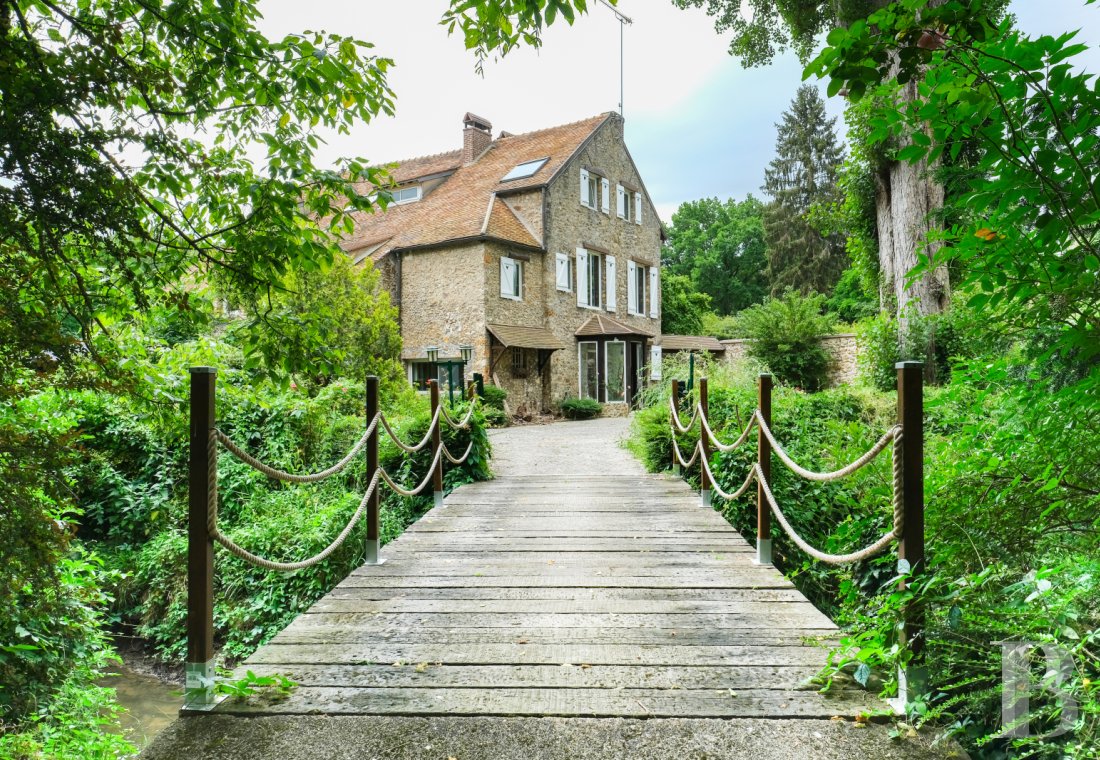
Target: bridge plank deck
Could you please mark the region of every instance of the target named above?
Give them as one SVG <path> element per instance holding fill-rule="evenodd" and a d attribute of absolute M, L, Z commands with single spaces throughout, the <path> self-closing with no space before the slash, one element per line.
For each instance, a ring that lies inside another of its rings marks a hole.
<path fill-rule="evenodd" d="M 826 661 L 827 645 L 839 636 L 835 626 L 773 568 L 754 565 L 752 548 L 715 511 L 705 510 L 683 481 L 644 475 L 637 466 L 625 476 L 510 476 L 462 487 L 383 550 L 385 565 L 360 567 L 242 666 L 259 674 L 284 673 L 301 683 L 285 701 L 222 704 L 217 711 L 240 714 L 496 715 L 664 717 L 809 717 L 852 716 L 884 706 L 863 690 L 838 688 L 823 696 L 808 682 Z"/>

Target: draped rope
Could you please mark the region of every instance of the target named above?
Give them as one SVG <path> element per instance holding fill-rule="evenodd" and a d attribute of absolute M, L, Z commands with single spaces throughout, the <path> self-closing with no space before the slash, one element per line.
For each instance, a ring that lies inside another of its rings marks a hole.
<path fill-rule="evenodd" d="M 694 425 L 699 415 L 699 405 L 693 411 L 692 419 L 685 425 L 682 424 L 676 405 L 675 400 L 669 396 L 670 416 L 673 426 L 678 433 L 687 433 Z"/>
<path fill-rule="evenodd" d="M 700 414 L 702 422 L 703 432 L 718 451 L 727 452 L 737 449 L 746 442 L 752 429 L 756 423 L 757 417 L 755 412 L 749 422 L 737 440 L 731 444 L 724 444 L 719 441 L 711 429 L 708 421 L 705 415 Z M 701 406 L 698 406 L 697 412 L 701 411 Z"/>
<path fill-rule="evenodd" d="M 331 467 L 317 473 L 302 475 L 285 472 L 269 466 L 261 462 L 246 452 L 234 442 L 220 429 L 214 428 L 211 433 L 215 441 L 220 442 L 232 454 L 241 461 L 268 476 L 274 479 L 287 482 L 302 483 L 311 483 L 320 481 L 345 469 L 348 465 L 363 448 L 379 423 L 381 415 L 377 413 L 366 430 L 345 457 Z M 211 445 L 211 451 L 217 450 L 215 445 Z"/>
<path fill-rule="evenodd" d="M 764 477 L 758 462 L 753 467 L 753 471 L 769 505 L 777 520 L 786 533 L 797 546 L 810 556 L 828 564 L 846 564 L 863 560 L 875 556 L 901 535 L 901 528 L 903 524 L 903 515 L 895 504 L 894 526 L 874 543 L 860 550 L 848 554 L 836 555 L 819 551 L 804 540 L 793 528 L 780 508 L 771 490 L 770 485 Z"/>
<path fill-rule="evenodd" d="M 821 473 L 808 470 L 794 462 L 777 440 L 758 410 L 755 415 L 761 430 L 770 443 L 777 456 L 793 471 L 805 479 L 823 482 L 833 481 L 846 477 L 866 465 L 885 449 L 888 443 L 900 434 L 900 426 L 895 426 L 886 431 L 872 447 L 857 459 L 844 467 L 835 471 Z"/>
<path fill-rule="evenodd" d="M 436 452 L 424 478 L 414 489 L 406 489 L 395 482 L 392 478 L 383 468 L 379 467 L 378 471 L 381 475 L 382 480 L 395 492 L 404 496 L 413 496 L 418 494 L 424 490 L 430 482 L 435 471 L 439 465 L 443 450 L 442 446 Z"/>
<path fill-rule="evenodd" d="M 732 500 L 738 498 L 744 494 L 749 487 L 755 476 L 755 469 L 751 468 L 742 486 L 732 493 L 728 493 L 721 488 L 711 470 L 706 458 L 702 458 L 702 465 L 706 472 L 712 490 L 725 500 Z"/>
<path fill-rule="evenodd" d="M 674 437 L 672 437 L 672 444 L 674 455 L 677 461 L 683 469 L 690 469 L 700 455 L 702 448 L 701 442 L 696 444 L 691 459 L 687 461 L 685 461 L 682 453 Z"/>
<path fill-rule="evenodd" d="M 450 427 L 455 430 L 468 429 L 474 410 L 475 402 L 471 401 L 464 417 L 461 422 L 457 422 L 451 418 L 445 407 L 441 404 L 438 409 L 442 412 L 443 418 Z"/>
<path fill-rule="evenodd" d="M 445 458 L 453 464 L 460 465 L 468 459 L 473 447 L 473 441 L 471 440 L 462 456 L 458 458 L 454 457 L 447 448 L 446 445 L 441 443 L 441 449 Z"/>
<path fill-rule="evenodd" d="M 417 444 L 413 445 L 405 444 L 394 432 L 390 426 L 388 420 L 380 412 L 380 421 L 383 428 L 393 442 L 402 450 L 406 452 L 413 453 L 421 450 L 428 444 L 439 421 L 441 406 L 436 409 L 429 424 L 428 429 L 424 436 Z"/>
<path fill-rule="evenodd" d="M 211 430 L 211 440 L 208 449 L 208 468 L 211 485 L 208 496 L 208 516 L 207 529 L 211 538 L 236 556 L 254 565 L 267 569 L 281 571 L 291 571 L 306 568 L 317 564 L 324 560 L 343 544 L 362 516 L 372 496 L 378 488 L 380 469 L 373 477 L 355 512 L 338 536 L 322 551 L 304 560 L 293 562 L 282 562 L 270 560 L 246 550 L 220 531 L 217 524 L 218 498 L 216 471 L 217 467 L 216 452 L 217 430 Z"/>
<path fill-rule="evenodd" d="M 723 444 L 717 439 L 700 404 L 696 406 L 691 423 L 686 426 L 682 425 L 674 403 L 670 400 L 670 427 L 675 460 L 684 468 L 690 467 L 697 457 L 701 458 L 701 467 L 715 493 L 728 501 L 743 496 L 754 480 L 759 484 L 760 490 L 782 529 L 800 549 L 815 559 L 830 564 L 845 564 L 864 560 L 878 554 L 892 542 L 901 538 L 904 528 L 904 506 L 902 500 L 902 478 L 903 428 L 897 424 L 884 433 L 869 450 L 844 467 L 830 472 L 815 472 L 798 465 L 777 440 L 758 409 L 754 411 L 747 425 L 737 440 L 731 444 Z M 700 457 L 703 449 L 703 436 L 720 451 L 732 451 L 746 442 L 754 426 L 758 426 L 780 460 L 796 474 L 809 480 L 823 482 L 839 480 L 859 470 L 875 458 L 892 442 L 893 496 L 892 501 L 893 517 L 891 529 L 871 544 L 857 551 L 845 554 L 830 554 L 816 549 L 797 533 L 778 504 L 759 462 L 753 463 L 742 485 L 732 493 L 726 492 L 717 482 L 707 457 Z M 697 418 L 701 420 L 700 439 L 697 443 L 691 460 L 686 462 L 676 440 L 676 432 L 687 433 Z"/>

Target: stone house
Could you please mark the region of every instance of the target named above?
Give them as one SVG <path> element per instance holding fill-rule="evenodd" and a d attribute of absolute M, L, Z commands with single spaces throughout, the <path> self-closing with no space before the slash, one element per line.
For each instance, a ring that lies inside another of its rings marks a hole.
<path fill-rule="evenodd" d="M 501 133 L 494 140 L 489 121 L 469 113 L 464 116 L 462 149 L 390 164 L 393 201 L 385 211 L 362 215 L 344 248 L 356 263 L 372 261 L 399 310 L 404 362 L 411 382 L 418 385 L 437 376 L 445 389 L 449 372 L 459 386 L 476 373 L 508 390 L 511 410 L 520 413 L 555 409 L 567 397 L 592 397 L 605 405 L 605 413 L 625 413 L 650 376 L 659 376 L 660 294 L 660 248 L 664 232 L 623 138 L 623 118 L 614 113 L 524 134 Z"/>

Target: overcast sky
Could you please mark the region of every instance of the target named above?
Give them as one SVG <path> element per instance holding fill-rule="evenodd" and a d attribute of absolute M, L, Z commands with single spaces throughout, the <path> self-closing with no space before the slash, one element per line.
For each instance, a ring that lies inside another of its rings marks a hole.
<path fill-rule="evenodd" d="M 396 60 L 389 82 L 396 93 L 396 115 L 356 129 L 350 136 L 331 136 L 320 159 L 357 154 L 375 163 L 454 149 L 461 145 L 461 117 L 467 110 L 491 120 L 495 131 L 521 132 L 569 122 L 618 108 L 620 96 L 620 25 L 611 11 L 592 0 L 590 11 L 571 28 L 560 22 L 546 32 L 542 50 L 521 49 L 486 65 L 483 78 L 474 73 L 474 56 L 465 50 L 460 36 L 451 37 L 438 22 L 447 6 L 446 0 L 308 0 L 261 0 L 262 29 L 270 35 L 322 28 L 375 43 L 377 54 Z M 774 154 L 775 125 L 801 82 L 801 66 L 791 53 L 762 68 L 746 70 L 727 54 L 728 38 L 718 37 L 709 18 L 700 9 L 678 10 L 667 0 L 620 0 L 619 9 L 634 20 L 624 31 L 626 139 L 660 215 L 667 221 L 681 202 L 710 196 L 742 198 L 749 193 L 760 194 L 764 168 Z M 1080 40 L 1093 47 L 1085 56 L 1090 71 L 1100 71 L 1100 9 L 1081 0 L 1014 0 L 1012 7 L 1025 31 L 1054 34 L 1081 28 Z M 828 103 L 831 114 L 840 116 L 844 103 L 837 97 Z"/>

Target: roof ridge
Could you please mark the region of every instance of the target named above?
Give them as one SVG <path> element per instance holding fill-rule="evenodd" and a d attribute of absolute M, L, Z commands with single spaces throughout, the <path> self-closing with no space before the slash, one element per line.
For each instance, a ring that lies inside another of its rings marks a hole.
<path fill-rule="evenodd" d="M 580 119 L 574 121 L 521 133 L 512 133 L 508 137 L 498 138 L 494 142 L 504 139 L 512 139 L 574 126 L 597 119 L 604 119 L 617 113 L 613 111 L 606 111 L 598 114 Z"/>
<path fill-rule="evenodd" d="M 447 151 L 399 159 L 371 164 L 372 168 L 376 167 L 387 166 L 394 164 L 400 165 L 406 163 L 427 159 L 438 158 L 453 154 L 460 156 L 462 151 L 461 147 Z"/>

